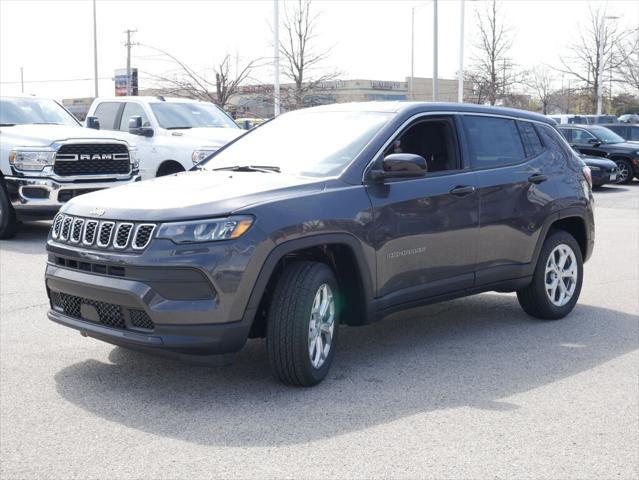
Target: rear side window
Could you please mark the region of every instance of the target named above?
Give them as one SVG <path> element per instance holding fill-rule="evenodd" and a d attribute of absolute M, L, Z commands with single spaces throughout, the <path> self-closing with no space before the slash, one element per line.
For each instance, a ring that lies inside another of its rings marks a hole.
<path fill-rule="evenodd" d="M 626 127 L 629 129 L 629 133 L 628 140 L 637 141 L 639 141 L 639 127 Z"/>
<path fill-rule="evenodd" d="M 94 114 L 99 120 L 101 129 L 111 130 L 115 130 L 115 123 L 116 119 L 121 103 L 117 102 L 105 102 L 99 104 L 96 109 Z"/>
<path fill-rule="evenodd" d="M 540 139 L 534 126 L 532 123 L 523 121 L 517 121 L 524 146 L 525 152 L 527 157 L 532 157 L 540 154 L 544 149 Z"/>
<path fill-rule="evenodd" d="M 502 118 L 483 116 L 464 116 L 464 125 L 469 144 L 471 165 L 475 168 L 487 168 L 519 163 L 525 160 L 525 154 L 520 135 L 514 120 Z"/>

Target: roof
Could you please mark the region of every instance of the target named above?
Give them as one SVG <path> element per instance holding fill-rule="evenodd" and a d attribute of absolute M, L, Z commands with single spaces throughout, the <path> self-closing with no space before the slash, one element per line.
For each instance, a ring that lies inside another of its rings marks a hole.
<path fill-rule="evenodd" d="M 165 100 L 161 100 L 160 96 L 113 96 L 109 97 L 101 96 L 96 98 L 101 101 L 122 101 L 139 100 L 145 102 L 153 102 L 164 101 L 169 103 L 173 102 L 188 103 L 211 103 L 209 102 L 205 102 L 201 100 L 197 100 L 193 99 L 176 97 L 167 97 L 161 96 Z"/>
<path fill-rule="evenodd" d="M 378 101 L 376 102 L 363 102 L 341 103 L 313 107 L 309 110 L 322 111 L 357 111 L 380 112 L 397 113 L 402 112 L 415 113 L 432 111 L 433 112 L 457 112 L 472 113 L 497 114 L 542 122 L 551 125 L 555 125 L 555 121 L 537 113 L 516 109 L 463 103 L 417 102 L 395 101 Z"/>

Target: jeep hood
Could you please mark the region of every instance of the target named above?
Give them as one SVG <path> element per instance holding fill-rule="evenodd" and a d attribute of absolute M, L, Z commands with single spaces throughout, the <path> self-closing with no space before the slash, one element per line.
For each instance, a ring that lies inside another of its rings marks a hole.
<path fill-rule="evenodd" d="M 106 219 L 140 221 L 165 221 L 203 218 L 227 215 L 247 206 L 324 189 L 325 181 L 276 173 L 217 171 L 199 170 L 181 173 L 94 192 L 76 197 L 63 206 L 61 212 L 88 217 L 96 217 L 96 213 L 104 211 L 101 217 Z"/>
<path fill-rule="evenodd" d="M 3 143 L 18 147 L 46 147 L 56 142 L 78 139 L 84 141 L 92 139 L 107 140 L 123 140 L 123 137 L 118 137 L 117 133 L 85 128 L 80 126 L 75 127 L 63 125 L 40 125 L 26 124 L 0 128 L 0 139 Z"/>

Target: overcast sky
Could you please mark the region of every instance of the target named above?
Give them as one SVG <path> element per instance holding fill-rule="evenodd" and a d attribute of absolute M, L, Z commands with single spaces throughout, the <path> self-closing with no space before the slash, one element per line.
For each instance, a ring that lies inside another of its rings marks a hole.
<path fill-rule="evenodd" d="M 273 0 L 198 0 L 143 0 L 137 1 L 97 0 L 100 95 L 114 95 L 113 70 L 126 66 L 125 29 L 137 29 L 134 41 L 168 51 L 197 70 L 211 74 L 213 65 L 228 53 L 239 56 L 240 62 L 257 57 L 272 58 Z M 20 93 L 20 67 L 24 68 L 25 92 L 57 98 L 93 96 L 93 28 L 91 0 L 0 0 L 0 94 Z M 332 46 L 332 54 L 325 68 L 343 72 L 343 79 L 403 80 L 410 72 L 410 29 L 411 7 L 415 7 L 415 76 L 432 76 L 432 1 L 376 0 L 315 0 L 312 7 L 321 14 L 318 26 L 316 46 L 319 51 Z M 587 20 L 589 6 L 607 5 L 609 15 L 621 17 L 615 21 L 626 27 L 639 27 L 639 0 L 611 0 L 606 2 L 573 0 L 508 0 L 502 2 L 506 22 L 512 27 L 513 46 L 511 55 L 517 64 L 526 69 L 544 63 L 555 65 Z M 458 63 L 460 8 L 460 0 L 439 0 L 439 73 L 442 78 L 454 78 Z M 146 47 L 133 46 L 133 66 L 140 68 L 140 88 L 152 86 L 145 79 L 145 72 L 160 74 L 175 67 Z M 477 37 L 476 10 L 487 7 L 484 1 L 466 1 L 466 64 L 471 60 Z M 259 81 L 272 82 L 272 70 L 266 67 L 255 74 Z"/>

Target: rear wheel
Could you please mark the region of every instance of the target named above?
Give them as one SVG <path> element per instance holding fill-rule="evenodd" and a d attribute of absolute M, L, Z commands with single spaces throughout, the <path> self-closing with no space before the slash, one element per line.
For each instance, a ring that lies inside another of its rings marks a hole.
<path fill-rule="evenodd" d="M 617 177 L 617 183 L 622 184 L 626 184 L 630 183 L 633 177 L 632 167 L 629 161 L 623 160 L 614 160 L 617 165 L 617 171 L 618 169 Z"/>
<path fill-rule="evenodd" d="M 3 182 L 0 180 L 0 206 L 0 239 L 8 239 L 14 237 L 17 231 L 17 224 L 18 224 L 14 210 Z"/>
<path fill-rule="evenodd" d="M 309 261 L 293 262 L 285 268 L 275 288 L 268 316 L 266 341 L 270 365 L 277 377 L 285 384 L 306 387 L 315 385 L 325 378 L 330 368 L 335 352 L 338 333 L 337 284 L 333 271 L 323 263 Z"/>
<path fill-rule="evenodd" d="M 550 320 L 563 318 L 572 311 L 579 297 L 583 278 L 583 262 L 580 248 L 573 236 L 564 231 L 552 231 L 545 241 L 536 266 L 532 281 L 526 288 L 517 291 L 517 296 L 520 304 L 526 313 L 537 318 Z"/>

